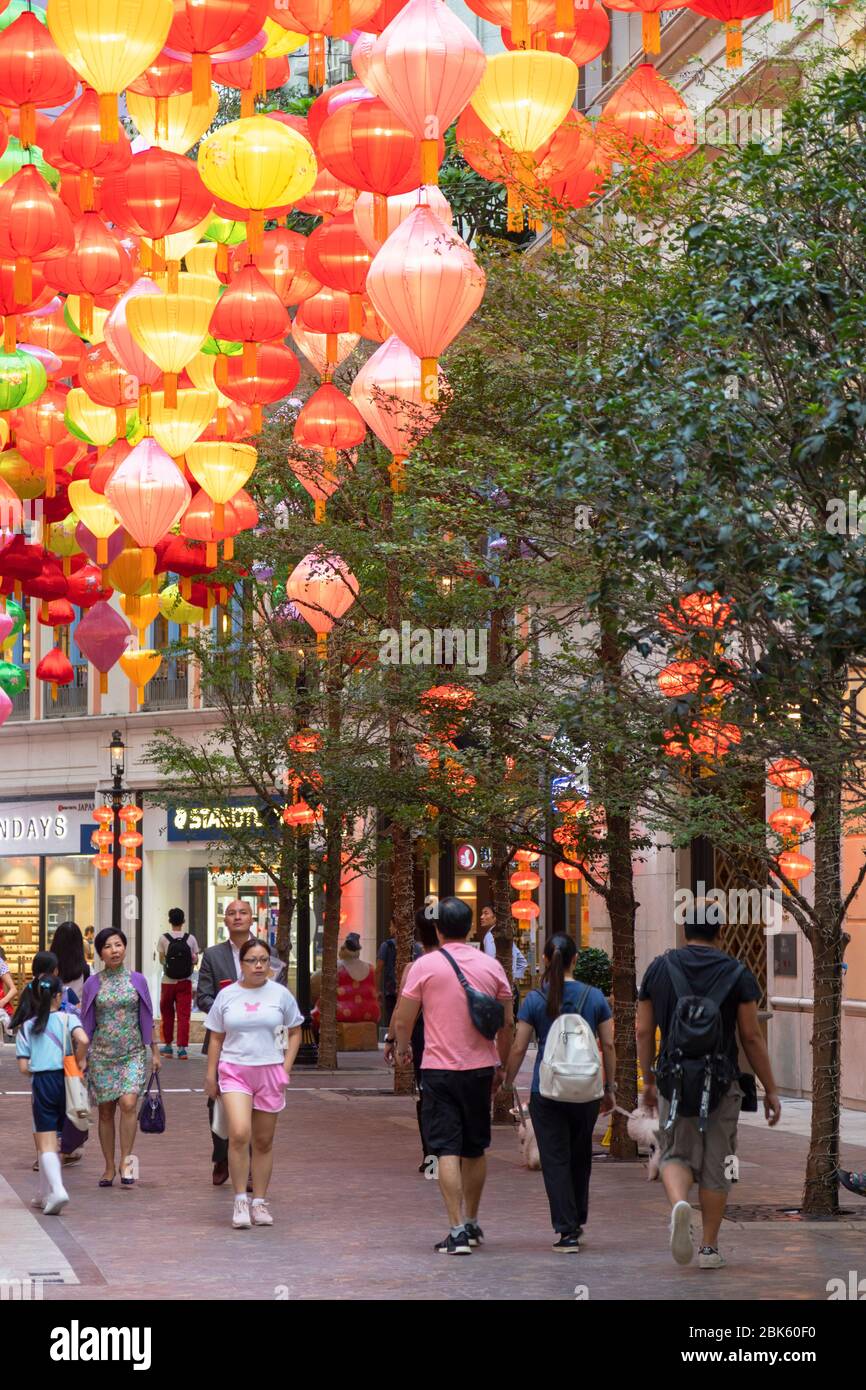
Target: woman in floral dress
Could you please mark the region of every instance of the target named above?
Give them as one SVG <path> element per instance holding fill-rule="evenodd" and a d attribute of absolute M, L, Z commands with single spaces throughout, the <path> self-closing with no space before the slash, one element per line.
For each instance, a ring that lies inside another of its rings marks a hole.
<path fill-rule="evenodd" d="M 85 981 L 81 1009 L 82 1026 L 90 1039 L 87 1076 L 91 1100 L 98 1106 L 100 1143 L 105 1161 L 105 1170 L 99 1186 L 112 1186 L 116 1172 L 116 1117 L 119 1109 L 120 1170 L 122 1186 L 131 1186 L 135 1180 L 132 1153 L 137 1123 L 137 1101 L 145 1086 L 149 1048 L 152 1067 L 158 1071 L 161 1061 L 153 1031 L 152 1004 L 146 980 L 139 972 L 128 970 L 125 965 L 127 940 L 123 932 L 115 928 L 106 928 L 95 937 L 94 947 L 105 968 Z"/>

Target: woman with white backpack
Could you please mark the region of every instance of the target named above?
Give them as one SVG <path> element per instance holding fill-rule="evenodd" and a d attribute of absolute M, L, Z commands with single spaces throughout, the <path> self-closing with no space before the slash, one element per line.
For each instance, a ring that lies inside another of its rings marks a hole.
<path fill-rule="evenodd" d="M 571 978 L 577 948 L 573 938 L 557 933 L 543 947 L 546 966 L 541 989 L 530 991 L 520 1006 L 515 1037 L 508 1060 L 504 1081 L 510 1086 L 518 1074 L 533 1035 L 537 1040 L 538 1048 L 531 1088 L 529 1109 L 538 1146 L 553 1228 L 559 1237 L 552 1249 L 566 1253 L 577 1253 L 587 1215 L 592 1156 L 592 1132 L 599 1113 L 609 1113 L 614 1107 L 616 1059 L 611 1011 L 602 991 Z M 604 1074 L 599 1045 L 604 1055 Z"/>

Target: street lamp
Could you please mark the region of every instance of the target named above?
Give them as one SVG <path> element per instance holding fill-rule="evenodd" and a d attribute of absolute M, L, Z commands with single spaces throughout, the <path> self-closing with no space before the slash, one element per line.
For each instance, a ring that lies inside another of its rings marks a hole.
<path fill-rule="evenodd" d="M 112 909 L 112 927 L 121 928 L 121 874 L 118 863 L 121 852 L 120 839 L 120 823 L 119 814 L 124 798 L 123 778 L 125 770 L 125 745 L 120 730 L 115 730 L 112 734 L 110 746 L 110 769 L 112 776 L 112 784 L 110 796 L 113 819 L 114 842 L 113 846 Z"/>

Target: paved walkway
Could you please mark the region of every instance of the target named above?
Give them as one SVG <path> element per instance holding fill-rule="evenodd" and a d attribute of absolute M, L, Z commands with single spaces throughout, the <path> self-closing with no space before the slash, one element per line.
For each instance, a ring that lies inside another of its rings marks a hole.
<path fill-rule="evenodd" d="M 298 1074 L 277 1132 L 272 1203 L 276 1227 L 235 1233 L 230 1227 L 230 1190 L 212 1188 L 200 1058 L 166 1065 L 168 1127 L 164 1136 L 138 1136 L 141 1182 L 133 1189 L 98 1190 L 98 1140 L 92 1135 L 81 1163 L 66 1171 L 72 1200 L 61 1217 L 46 1217 L 28 1207 L 33 1188 L 30 1111 L 9 1047 L 0 1050 L 0 1278 L 43 1277 L 47 1299 L 219 1298 L 473 1299 L 573 1299 L 578 1291 L 593 1300 L 825 1299 L 828 1279 L 866 1272 L 866 1223 L 726 1222 L 722 1233 L 728 1268 L 711 1272 L 674 1266 L 667 1250 L 667 1210 L 660 1184 L 647 1184 L 643 1165 L 616 1165 L 601 1156 L 594 1167 L 590 1221 L 579 1257 L 552 1254 L 549 1218 L 540 1174 L 521 1169 L 513 1131 L 495 1129 L 482 1217 L 489 1243 L 468 1259 L 445 1259 L 430 1248 L 446 1231 L 437 1185 L 418 1174 L 419 1148 L 412 1101 L 387 1094 L 391 1074 L 358 1060 L 337 1075 Z M 803 1136 L 749 1125 L 740 1133 L 741 1180 L 734 1202 L 795 1206 L 799 1200 L 806 1147 Z M 866 1169 L 866 1148 L 845 1143 L 846 1162 Z M 842 1194 L 853 1213 L 860 1199 Z"/>

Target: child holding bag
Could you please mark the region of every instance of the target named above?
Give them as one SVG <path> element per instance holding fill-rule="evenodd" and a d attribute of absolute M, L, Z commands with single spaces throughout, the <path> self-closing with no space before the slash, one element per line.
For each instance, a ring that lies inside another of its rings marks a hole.
<path fill-rule="evenodd" d="M 33 1120 L 39 1165 L 39 1179 L 33 1205 L 42 1207 L 46 1215 L 58 1214 L 70 1199 L 62 1181 L 57 1135 L 63 1128 L 67 1107 L 64 1058 L 74 1055 L 79 1069 L 83 1066 L 89 1038 L 74 1016 L 61 1012 L 62 984 L 55 975 L 42 975 L 30 985 L 34 1006 L 32 1014 L 16 1031 L 16 1052 L 20 1072 L 31 1075 Z"/>

